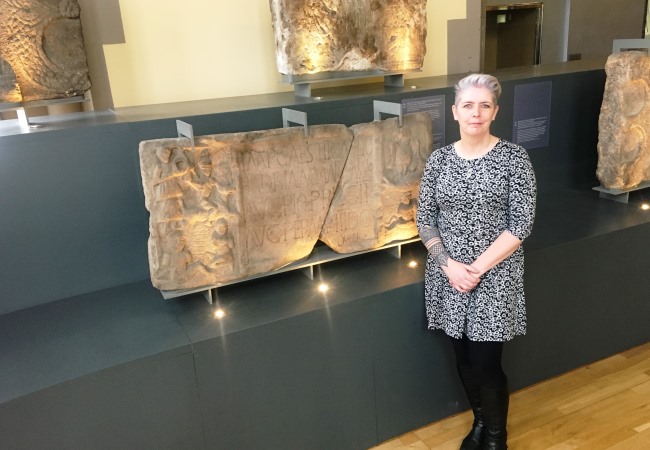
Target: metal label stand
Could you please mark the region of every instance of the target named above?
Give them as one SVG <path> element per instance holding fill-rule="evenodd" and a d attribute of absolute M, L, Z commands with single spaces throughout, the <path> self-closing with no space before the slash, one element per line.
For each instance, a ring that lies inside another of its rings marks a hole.
<path fill-rule="evenodd" d="M 289 123 L 296 123 L 304 127 L 304 133 L 305 137 L 309 137 L 308 122 L 307 113 L 286 108 L 282 108 L 283 128 L 289 128 Z"/>
<path fill-rule="evenodd" d="M 184 137 L 189 139 L 191 144 L 192 150 L 194 153 L 195 149 L 195 143 L 194 139 L 193 126 L 190 124 L 176 119 L 177 135 L 179 139 Z"/>
<path fill-rule="evenodd" d="M 380 122 L 382 113 L 387 114 L 398 116 L 399 126 L 402 127 L 403 125 L 403 111 L 401 103 L 396 103 L 381 101 L 373 100 L 374 120 Z"/>

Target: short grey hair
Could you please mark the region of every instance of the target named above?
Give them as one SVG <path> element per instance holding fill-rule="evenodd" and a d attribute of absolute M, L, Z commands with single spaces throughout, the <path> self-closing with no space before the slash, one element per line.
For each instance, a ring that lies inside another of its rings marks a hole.
<path fill-rule="evenodd" d="M 502 90 L 499 82 L 496 77 L 488 74 L 479 73 L 475 73 L 467 76 L 458 81 L 454 87 L 455 91 L 455 104 L 458 104 L 459 98 L 462 91 L 470 87 L 487 88 L 493 95 L 494 104 L 496 105 Z"/>

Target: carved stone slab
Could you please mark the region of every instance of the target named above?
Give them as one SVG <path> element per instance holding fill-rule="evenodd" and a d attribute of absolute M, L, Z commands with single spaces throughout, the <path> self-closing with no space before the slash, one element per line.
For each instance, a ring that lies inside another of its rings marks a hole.
<path fill-rule="evenodd" d="M 279 73 L 298 75 L 337 71 L 361 71 L 376 70 L 395 71 L 421 68 L 426 50 L 426 0 L 325 0 L 321 1 L 303 0 L 270 0 L 271 11 L 276 44 L 276 59 Z"/>
<path fill-rule="evenodd" d="M 404 115 L 403 127 L 399 127 L 397 118 L 353 126 L 354 140 L 343 174 L 328 214 L 320 239 L 336 252 L 347 253 L 377 248 L 393 241 L 411 238 L 418 234 L 414 219 L 417 205 L 419 183 L 426 161 L 432 151 L 433 137 L 431 117 L 426 113 Z"/>
<path fill-rule="evenodd" d="M 631 188 L 650 178 L 650 141 L 647 137 L 650 133 L 650 58 L 641 52 L 630 51 L 610 55 L 605 66 L 607 77 L 599 121 L 598 164 L 597 176 L 604 187 L 622 189 Z"/>
<path fill-rule="evenodd" d="M 0 102 L 29 101 L 70 97 L 82 94 L 90 88 L 90 83 L 81 27 L 79 6 L 76 0 L 0 0 L 0 59 L 6 63 L 0 65 Z M 21 98 L 17 98 L 17 93 L 23 94 Z"/>
<path fill-rule="evenodd" d="M 310 126 L 308 139 L 304 135 L 304 128 L 296 128 L 205 136 L 196 139 L 194 152 L 186 139 L 167 139 L 141 142 L 140 149 L 141 172 L 147 208 L 150 212 L 149 256 L 151 277 L 154 286 L 162 290 L 188 289 L 212 285 L 271 271 L 309 255 L 319 236 L 352 142 L 352 132 L 343 125 Z"/>

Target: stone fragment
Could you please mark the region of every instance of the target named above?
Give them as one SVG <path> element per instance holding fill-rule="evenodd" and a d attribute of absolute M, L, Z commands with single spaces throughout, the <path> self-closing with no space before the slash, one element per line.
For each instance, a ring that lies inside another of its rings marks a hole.
<path fill-rule="evenodd" d="M 431 116 L 425 112 L 404 115 L 403 126 L 399 127 L 397 118 L 352 126 L 354 141 L 342 177 L 327 216 L 320 239 L 338 253 L 349 253 L 379 248 L 393 241 L 411 238 L 417 235 L 417 229 L 414 221 L 417 204 L 419 183 L 427 159 L 432 151 L 433 139 Z"/>
<path fill-rule="evenodd" d="M 14 71 L 8 63 L 1 58 L 0 59 L 0 102 L 17 103 L 21 101 L 22 97 Z"/>
<path fill-rule="evenodd" d="M 382 70 L 387 71 L 413 70 L 421 68 L 426 50 L 426 0 L 319 0 L 270 0 L 271 13 L 276 45 L 276 61 L 279 72 L 284 74 L 301 75 L 325 72 Z"/>
<path fill-rule="evenodd" d="M 0 67 L 0 102 L 29 101 L 70 97 L 80 95 L 90 88 L 90 83 L 81 27 L 79 6 L 76 0 L 0 0 L 0 58 L 12 68 L 13 76 L 4 67 Z M 12 77 L 16 79 L 22 98 L 16 99 L 16 87 Z"/>
<path fill-rule="evenodd" d="M 343 125 L 321 125 L 309 127 L 309 136 L 305 138 L 303 128 L 296 128 L 204 136 L 195 139 L 194 151 L 186 139 L 166 139 L 141 142 L 139 151 L 146 206 L 150 213 L 149 260 L 152 283 L 160 290 L 178 290 L 214 286 L 234 280 L 272 271 L 309 255 L 316 243 L 348 155 L 352 139 L 352 132 Z"/>
<path fill-rule="evenodd" d="M 607 77 L 599 121 L 598 159 L 597 176 L 603 186 L 608 188 L 625 189 L 634 187 L 644 181 L 650 180 L 650 142 L 648 138 L 650 131 L 650 58 L 644 52 L 630 51 L 610 55 L 605 66 Z"/>

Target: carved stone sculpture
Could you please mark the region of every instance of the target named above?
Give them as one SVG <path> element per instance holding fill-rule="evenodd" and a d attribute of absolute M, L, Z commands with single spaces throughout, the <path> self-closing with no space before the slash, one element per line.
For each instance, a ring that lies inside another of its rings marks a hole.
<path fill-rule="evenodd" d="M 90 84 L 81 28 L 79 6 L 76 0 L 0 0 L 0 102 L 17 102 L 70 97 L 82 94 L 90 88 Z"/>
<path fill-rule="evenodd" d="M 418 235 L 414 220 L 417 204 L 419 182 L 427 159 L 430 155 L 433 143 L 432 123 L 429 114 L 409 114 L 404 117 L 403 127 L 399 127 L 397 118 L 353 126 L 354 140 L 343 174 L 328 214 L 320 239 L 336 252 L 347 253 L 377 248 L 393 241 L 407 239 Z"/>
<path fill-rule="evenodd" d="M 650 129 L 650 58 L 642 52 L 630 51 L 610 55 L 605 66 L 607 77 L 604 96 L 599 119 L 598 165 L 597 176 L 604 187 L 622 189 L 631 188 L 650 179 L 650 141 L 648 137 Z"/>
<path fill-rule="evenodd" d="M 153 285 L 162 290 L 186 289 L 216 284 L 274 270 L 309 255 L 318 239 L 352 142 L 352 133 L 343 125 L 323 125 L 310 127 L 307 139 L 302 128 L 295 128 L 197 137 L 194 151 L 185 139 L 167 139 L 142 142 L 140 146 L 141 170 L 147 208 L 150 212 L 149 260 Z"/>
<path fill-rule="evenodd" d="M 392 241 L 410 238 L 417 234 L 414 219 L 418 187 L 425 162 L 431 151 L 433 136 L 431 119 L 427 112 L 405 115 L 403 128 L 393 119 L 348 127 L 341 125 L 321 125 L 309 127 L 309 135 L 305 137 L 303 128 L 295 128 L 203 136 L 195 139 L 194 149 L 187 138 L 142 141 L 139 151 L 146 206 L 150 213 L 149 259 L 152 282 L 159 289 L 168 291 L 214 286 L 275 270 L 308 256 L 319 238 L 336 251 L 344 253 L 373 249 Z"/>
<path fill-rule="evenodd" d="M 337 71 L 363 71 L 374 70 L 395 71 L 417 69 L 421 68 L 426 50 L 426 0 L 358 0 L 354 1 L 340 0 L 270 0 L 273 26 L 275 35 L 277 67 L 280 73 L 298 75 Z"/>

